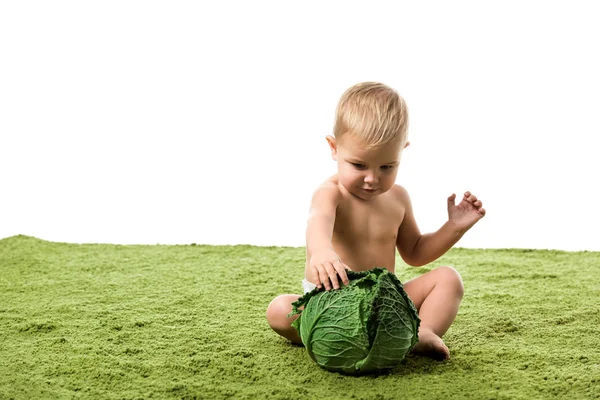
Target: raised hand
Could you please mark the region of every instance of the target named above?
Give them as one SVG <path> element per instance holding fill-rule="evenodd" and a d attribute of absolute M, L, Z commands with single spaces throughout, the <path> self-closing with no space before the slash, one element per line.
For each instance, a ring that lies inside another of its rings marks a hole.
<path fill-rule="evenodd" d="M 484 208 L 483 209 L 481 200 L 478 200 L 476 196 L 467 191 L 458 205 L 455 204 L 456 195 L 454 193 L 448 197 L 448 212 L 449 220 L 455 224 L 459 230 L 465 232 L 473 226 L 478 221 L 485 216 L 486 212 Z"/>

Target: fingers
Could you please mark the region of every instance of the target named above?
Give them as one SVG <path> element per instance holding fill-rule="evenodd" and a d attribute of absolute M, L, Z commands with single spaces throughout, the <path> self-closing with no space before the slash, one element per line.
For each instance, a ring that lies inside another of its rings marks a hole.
<path fill-rule="evenodd" d="M 327 271 L 327 275 L 333 287 L 333 289 L 339 289 L 339 282 L 337 273 L 335 267 L 330 263 L 324 265 Z M 327 281 L 323 283 L 325 284 L 326 290 L 330 290 L 329 281 Z"/>
<path fill-rule="evenodd" d="M 477 197 L 470 192 L 468 191 L 464 193 L 464 195 L 463 199 L 468 202 L 472 204 L 477 210 L 478 212 L 482 217 L 485 216 L 486 211 L 482 208 L 483 204 L 481 200 L 477 199 Z"/>
<path fill-rule="evenodd" d="M 349 284 L 349 280 L 347 276 L 346 269 L 350 269 L 348 267 L 339 260 L 335 263 L 334 262 L 334 267 L 337 273 L 341 279 L 344 285 L 348 285 Z"/>
<path fill-rule="evenodd" d="M 318 272 L 318 279 L 317 286 L 319 289 L 323 287 L 328 291 L 334 288 L 339 288 L 339 283 L 337 277 L 336 271 L 331 263 L 326 263 L 319 265 L 315 266 Z"/>
<path fill-rule="evenodd" d="M 318 279 L 317 286 L 319 289 L 322 287 L 329 291 L 331 288 L 330 282 L 327 270 L 326 264 L 322 264 L 315 267 L 316 269 L 317 267 L 318 275 Z"/>
<path fill-rule="evenodd" d="M 343 284 L 347 285 L 349 282 L 346 271 L 347 267 L 339 260 L 332 263 L 325 263 L 314 267 L 317 271 L 318 276 L 317 287 L 318 288 L 324 287 L 328 291 L 332 289 L 339 289 L 340 287 L 339 279 L 341 278 Z"/>
<path fill-rule="evenodd" d="M 469 192 L 470 191 L 468 191 L 464 193 L 464 195 L 463 199 L 467 201 L 472 204 L 477 201 L 477 197 Z"/>
<path fill-rule="evenodd" d="M 456 195 L 454 192 L 453 194 L 449 196 L 447 200 L 448 202 L 448 206 L 453 206 L 455 205 L 455 201 Z"/>
<path fill-rule="evenodd" d="M 466 192 L 465 193 L 463 199 L 468 202 L 472 204 L 476 207 L 478 208 L 482 207 L 482 203 L 481 200 L 478 200 L 477 197 L 468 191 Z"/>

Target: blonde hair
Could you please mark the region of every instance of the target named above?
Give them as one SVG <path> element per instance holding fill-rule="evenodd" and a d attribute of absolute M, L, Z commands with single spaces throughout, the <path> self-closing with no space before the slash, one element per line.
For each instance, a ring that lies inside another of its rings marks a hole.
<path fill-rule="evenodd" d="M 363 82 L 350 87 L 340 98 L 336 111 L 334 130 L 334 137 L 340 141 L 344 135 L 349 134 L 360 141 L 367 147 L 377 147 L 387 144 L 400 136 L 403 145 L 407 138 L 408 118 L 408 111 L 404 99 L 393 89 L 384 84 L 375 82 Z"/>

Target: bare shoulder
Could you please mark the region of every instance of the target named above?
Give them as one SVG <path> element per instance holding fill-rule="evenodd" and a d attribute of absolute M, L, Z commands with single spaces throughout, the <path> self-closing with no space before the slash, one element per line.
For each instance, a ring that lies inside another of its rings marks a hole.
<path fill-rule="evenodd" d="M 405 206 L 410 204 L 410 198 L 408 192 L 403 186 L 396 184 L 389 191 L 391 195 L 394 200 L 402 205 L 406 205 Z"/>
<path fill-rule="evenodd" d="M 342 196 L 342 193 L 336 176 L 332 176 L 320 184 L 315 190 L 313 194 L 313 200 L 321 198 L 325 198 L 335 202 L 339 202 Z"/>
<path fill-rule="evenodd" d="M 325 215 L 335 219 L 336 211 L 342 200 L 342 194 L 336 180 L 332 177 L 321 183 L 315 190 L 313 194 L 310 207 L 309 216 Z"/>

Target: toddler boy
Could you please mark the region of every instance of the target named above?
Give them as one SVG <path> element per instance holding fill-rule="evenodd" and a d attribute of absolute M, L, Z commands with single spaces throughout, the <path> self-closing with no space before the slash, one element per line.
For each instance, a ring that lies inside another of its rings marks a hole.
<path fill-rule="evenodd" d="M 337 163 L 338 173 L 325 180 L 313 194 L 306 230 L 306 262 L 304 286 L 306 292 L 317 286 L 326 290 L 339 289 L 339 280 L 348 285 L 346 270 L 361 271 L 382 266 L 395 273 L 395 248 L 408 265 L 421 266 L 436 260 L 452 247 L 485 213 L 480 200 L 469 192 L 465 192 L 459 204 L 455 204 L 455 193 L 447 198 L 449 219 L 437 232 L 421 234 L 414 217 L 410 199 L 406 190 L 395 183 L 403 150 L 409 145 L 407 138 L 408 114 L 405 102 L 396 91 L 381 83 L 365 82 L 349 88 L 342 96 L 338 104 L 333 135 L 326 138 L 333 158 Z M 421 321 L 418 335 L 419 340 L 413 351 L 438 359 L 449 359 L 449 350 L 441 339 L 455 319 L 463 294 L 463 285 L 459 273 L 451 267 L 440 267 L 404 283 L 404 288 L 418 310 Z M 300 295 L 286 294 L 275 298 L 267 308 L 267 320 L 273 330 L 295 343 L 302 343 L 298 333 L 290 324 L 297 316 L 287 317 L 292 309 L 291 303 L 298 299 Z"/>

